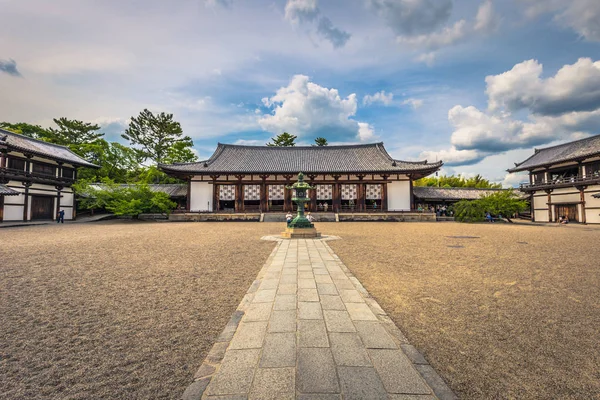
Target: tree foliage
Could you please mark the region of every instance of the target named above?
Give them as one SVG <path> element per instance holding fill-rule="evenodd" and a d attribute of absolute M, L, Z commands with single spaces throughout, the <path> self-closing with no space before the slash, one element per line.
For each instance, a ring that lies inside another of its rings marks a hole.
<path fill-rule="evenodd" d="M 271 139 L 271 142 L 265 144 L 268 146 L 273 147 L 291 147 L 296 145 L 295 141 L 298 137 L 285 132 Z"/>
<path fill-rule="evenodd" d="M 73 186 L 74 190 L 80 197 L 80 207 L 87 209 L 105 209 L 119 216 L 131 216 L 136 218 L 143 213 L 169 213 L 178 205 L 170 199 L 167 193 L 161 192 L 156 192 L 152 191 L 149 185 L 145 183 L 130 184 L 126 185 L 117 184 L 106 177 L 99 188 L 95 186 L 91 186 L 89 180 L 81 180 Z"/>
<path fill-rule="evenodd" d="M 28 137 L 41 140 L 46 140 L 50 134 L 47 129 L 43 128 L 39 125 L 34 125 L 27 123 L 22 122 L 18 123 L 0 122 L 0 128 L 8 130 L 15 133 L 21 134 Z"/>
<path fill-rule="evenodd" d="M 439 177 L 424 177 L 413 182 L 414 186 L 446 187 L 458 187 L 479 188 L 483 189 L 490 188 L 502 188 L 501 184 L 493 183 L 479 175 L 470 178 L 466 178 L 462 176 L 458 176 L 452 175 L 448 176 L 444 175 Z"/>
<path fill-rule="evenodd" d="M 179 122 L 173 121 L 173 114 L 169 114 L 162 112 L 155 115 L 146 108 L 136 117 L 132 117 L 129 125 L 122 137 L 127 140 L 134 146 L 140 146 L 136 149 L 142 159 L 151 161 L 155 163 L 171 162 L 175 159 L 179 162 L 176 156 L 181 156 L 186 160 L 190 160 L 194 161 L 196 159 L 190 149 L 193 145 L 192 139 L 188 136 L 183 136 L 183 132 Z"/>
<path fill-rule="evenodd" d="M 462 200 L 454 204 L 455 220 L 462 222 L 480 222 L 485 220 L 485 215 L 488 211 L 492 216 L 497 217 L 501 216 L 511 222 L 511 216 L 517 213 L 524 211 L 528 208 L 528 203 L 520 198 L 513 190 L 504 190 L 485 195 L 476 200 Z"/>
<path fill-rule="evenodd" d="M 317 137 L 316 139 L 315 137 L 315 145 L 320 147 L 321 146 L 327 146 L 328 144 L 328 142 L 326 138 L 321 137 Z"/>

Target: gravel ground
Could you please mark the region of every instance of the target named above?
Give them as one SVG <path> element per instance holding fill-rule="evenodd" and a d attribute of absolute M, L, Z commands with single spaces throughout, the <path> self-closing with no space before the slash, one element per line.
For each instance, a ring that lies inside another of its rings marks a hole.
<path fill-rule="evenodd" d="M 342 236 L 343 240 L 328 243 L 403 331 L 462 399 L 560 398 L 583 399 L 600 398 L 600 227 L 571 226 L 536 226 L 499 224 L 417 223 L 345 223 L 341 224 L 319 224 L 318 228 L 325 233 Z"/>
<path fill-rule="evenodd" d="M 107 398 L 148 399 L 179 397 L 273 248 L 273 243 L 257 240 L 261 235 L 278 233 L 284 226 L 276 223 L 138 223 L 117 221 L 91 224 L 0 229 L 0 399 L 78 399 Z M 328 242 L 391 317 L 462 398 L 600 398 L 600 229 L 579 226 L 553 227 L 499 224 L 411 223 L 321 223 L 316 226 L 322 233 L 342 236 L 343 240 Z"/>
<path fill-rule="evenodd" d="M 203 223 L 175 224 L 114 221 L 97 223 L 0 229 L 0 399 L 177 399 L 190 382 L 213 342 L 223 328 L 274 247 L 274 243 L 258 240 L 273 227 L 252 223 Z"/>

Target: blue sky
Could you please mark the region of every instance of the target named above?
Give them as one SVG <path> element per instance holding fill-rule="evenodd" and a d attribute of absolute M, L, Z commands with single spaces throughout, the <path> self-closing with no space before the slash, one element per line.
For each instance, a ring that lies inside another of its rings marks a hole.
<path fill-rule="evenodd" d="M 155 0 L 53 0 L 0 0 L 2 23 L 0 31 L 0 120 L 51 125 L 54 117 L 69 117 L 101 124 L 109 140 L 118 140 L 130 117 L 146 108 L 173 113 L 193 142 L 200 157 L 209 157 L 218 142 L 262 144 L 284 130 L 299 136 L 299 142 L 309 144 L 319 135 L 334 143 L 384 142 L 392 156 L 402 159 L 442 159 L 445 163 L 443 173 L 480 174 L 511 187 L 525 177 L 508 175 L 505 170 L 530 155 L 534 148 L 600 133 L 600 2 L 596 0 L 363 0 L 181 0 L 170 2 Z"/>

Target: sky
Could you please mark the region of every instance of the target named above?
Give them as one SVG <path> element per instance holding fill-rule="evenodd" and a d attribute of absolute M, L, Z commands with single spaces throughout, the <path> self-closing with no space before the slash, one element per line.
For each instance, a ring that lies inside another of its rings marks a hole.
<path fill-rule="evenodd" d="M 444 160 L 443 174 L 481 175 L 509 187 L 527 180 L 525 174 L 509 175 L 506 170 L 530 156 L 536 149 L 600 133 L 600 0 L 170 0 L 0 0 L 0 120 L 53 126 L 52 118 L 65 117 L 100 124 L 108 140 L 120 141 L 130 119 L 144 109 L 174 114 L 202 160 L 209 157 L 219 143 L 263 145 L 282 131 L 297 135 L 299 144 L 309 145 L 319 136 L 327 138 L 330 144 L 384 142 L 389 153 L 398 160 Z"/>

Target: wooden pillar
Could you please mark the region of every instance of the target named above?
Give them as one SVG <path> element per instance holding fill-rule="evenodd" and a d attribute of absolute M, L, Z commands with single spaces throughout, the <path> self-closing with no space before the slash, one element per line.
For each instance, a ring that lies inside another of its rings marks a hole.
<path fill-rule="evenodd" d="M 340 175 L 333 175 L 335 182 L 333 185 L 333 194 L 333 209 L 334 213 L 339 213 L 341 210 L 341 184 L 339 183 Z"/>
<path fill-rule="evenodd" d="M 4 197 L 6 196 L 0 195 L 0 222 L 4 221 L 3 220 L 4 202 Z"/>
<path fill-rule="evenodd" d="M 26 182 L 22 182 L 22 184 L 25 188 L 24 195 L 24 202 L 23 217 L 23 221 L 28 221 L 28 217 L 29 197 L 29 188 L 32 184 L 31 182 L 25 181 Z"/>
<path fill-rule="evenodd" d="M 261 181 L 262 179 L 260 186 L 260 211 L 263 212 L 267 212 L 268 210 L 268 190 L 266 180 L 268 177 L 268 175 L 260 175 Z"/>
<path fill-rule="evenodd" d="M 309 211 L 314 212 L 318 211 L 317 208 L 317 191 L 316 186 L 314 180 L 316 179 L 317 175 L 311 174 L 313 175 L 308 175 L 308 176 L 310 180 L 309 184 L 313 187 L 315 187 L 315 189 L 310 190 L 309 193 L 310 200 L 311 200 L 309 204 Z"/>
<path fill-rule="evenodd" d="M 546 190 L 547 196 L 547 200 L 548 200 L 547 204 L 548 206 L 548 210 L 549 222 L 553 222 L 552 213 L 552 205 L 551 194 L 552 190 Z"/>
<path fill-rule="evenodd" d="M 58 218 L 58 213 L 60 212 L 61 200 L 61 192 L 63 189 L 63 187 L 58 185 L 54 187 L 57 189 L 57 197 L 55 214 L 55 218 Z"/>
<path fill-rule="evenodd" d="M 384 181 L 381 185 L 381 208 L 380 206 L 381 211 L 385 211 L 384 212 L 388 210 L 388 203 L 387 184 L 387 180 L 388 176 L 386 175 L 382 175 Z"/>
<path fill-rule="evenodd" d="M 586 222 L 586 218 L 585 199 L 585 192 L 586 186 L 580 186 L 576 188 L 580 191 L 581 215 L 580 222 L 585 224 Z"/>
<path fill-rule="evenodd" d="M 213 212 L 218 212 L 220 206 L 219 202 L 220 198 L 220 188 L 219 184 L 216 183 L 216 181 L 219 176 L 217 175 L 212 175 L 210 176 L 213 182 Z"/>
<path fill-rule="evenodd" d="M 359 179 L 359 183 L 357 185 L 357 211 L 362 212 L 366 211 L 366 185 L 363 181 L 364 175 L 356 175 Z"/>
<path fill-rule="evenodd" d="M 190 213 L 191 209 L 191 176 L 189 177 L 187 177 L 187 186 L 186 205 L 186 212 Z"/>
<path fill-rule="evenodd" d="M 285 178 L 286 182 L 284 188 L 284 211 L 287 212 L 292 212 L 293 210 L 293 206 L 292 201 L 293 193 L 292 189 L 289 189 L 286 187 L 291 186 L 291 179 L 294 175 L 284 175 L 283 177 Z"/>
<path fill-rule="evenodd" d="M 413 177 L 410 175 L 408 175 L 409 179 L 409 184 L 410 202 L 410 209 L 411 211 L 415 209 L 414 202 L 414 198 L 413 181 Z"/>
<path fill-rule="evenodd" d="M 238 180 L 235 186 L 235 200 L 234 205 L 236 213 L 237 212 L 243 212 L 244 210 L 244 190 L 242 181 L 243 175 L 235 175 Z"/>
<path fill-rule="evenodd" d="M 7 160 L 7 149 L 0 149 L 0 168 L 6 168 Z"/>

